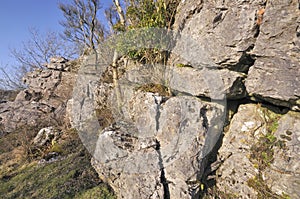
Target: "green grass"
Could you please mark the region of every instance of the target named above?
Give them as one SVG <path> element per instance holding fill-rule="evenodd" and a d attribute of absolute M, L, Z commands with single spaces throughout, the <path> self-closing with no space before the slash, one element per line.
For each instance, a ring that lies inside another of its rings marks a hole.
<path fill-rule="evenodd" d="M 91 156 L 83 146 L 75 131 L 69 131 L 61 138 L 59 148 L 61 151 L 61 158 L 63 159 L 50 163 L 45 163 L 39 164 L 38 159 L 31 161 L 24 161 L 18 162 L 19 159 L 14 160 L 15 156 L 9 153 L 1 154 L 0 164 L 1 168 L 0 183 L 0 198 L 10 199 L 17 198 L 27 199 L 36 198 L 45 198 L 49 199 L 60 198 L 102 198 L 113 199 L 114 197 L 111 190 L 106 185 L 100 181 L 97 174 L 90 164 Z M 8 159 L 11 163 L 6 165 Z M 7 159 L 3 159 L 5 155 Z"/>

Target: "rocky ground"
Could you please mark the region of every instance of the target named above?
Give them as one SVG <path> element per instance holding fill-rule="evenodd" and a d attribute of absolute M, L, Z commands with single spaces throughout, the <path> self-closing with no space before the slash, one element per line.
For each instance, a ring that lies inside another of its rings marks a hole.
<path fill-rule="evenodd" d="M 28 88 L 19 92 L 15 92 L 5 91 L 0 106 L 0 120 L 1 124 L 0 147 L 0 198 L 7 198 L 114 198 L 113 191 L 100 180 L 90 162 L 91 156 L 82 143 L 76 130 L 69 127 L 69 123 L 65 118 L 66 102 L 71 97 L 73 80 L 75 73 L 64 70 L 66 65 L 66 60 L 53 59 L 53 63 L 49 63 L 50 66 L 55 65 L 63 66 L 63 68 L 51 68 L 44 70 L 38 70 L 30 73 L 24 78 L 24 82 L 28 84 Z"/>

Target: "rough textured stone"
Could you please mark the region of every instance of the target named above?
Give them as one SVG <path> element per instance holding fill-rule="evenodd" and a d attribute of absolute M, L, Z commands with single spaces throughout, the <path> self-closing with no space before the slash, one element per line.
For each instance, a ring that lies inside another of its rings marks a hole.
<path fill-rule="evenodd" d="M 35 70 L 35 71 L 25 74 L 27 75 L 23 78 L 23 82 L 28 85 L 29 89 L 33 90 L 36 92 L 42 92 L 45 94 L 47 93 L 49 96 L 51 91 L 55 90 L 55 89 L 60 82 L 61 80 L 61 74 L 63 74 L 59 71 L 47 70 Z"/>
<path fill-rule="evenodd" d="M 222 146 L 219 151 L 219 158 L 224 160 L 224 162 L 218 171 L 217 187 L 225 193 L 236 198 L 257 198 L 258 190 L 266 191 L 263 194 L 269 194 L 273 197 L 286 194 L 292 198 L 298 198 L 300 193 L 297 187 L 299 187 L 299 147 L 297 147 L 299 144 L 299 113 L 291 112 L 283 116 L 279 115 L 259 106 L 252 104 L 241 105 L 231 121 L 229 130 L 225 134 Z M 259 183 L 250 186 L 254 179 Z M 261 162 L 268 161 L 267 165 L 262 166 Z M 259 180 L 258 176 L 263 176 Z M 274 153 L 270 152 L 274 149 Z M 264 155 L 260 154 L 267 153 Z"/>
<path fill-rule="evenodd" d="M 1 103 L 0 106 L 0 125 L 3 132 L 11 132 L 23 126 L 31 126 L 42 127 L 52 125 L 62 125 L 66 107 L 67 100 L 72 96 L 72 88 L 76 77 L 73 73 L 50 70 L 35 70 L 35 71 L 28 73 L 23 79 L 28 86 L 28 88 L 20 91 L 13 102 Z"/>
<path fill-rule="evenodd" d="M 300 198 L 300 189 L 299 191 L 300 183 L 300 172 L 299 174 L 300 166 L 300 114 L 291 112 L 282 117 L 279 121 L 279 125 L 277 131 L 274 133 L 278 140 L 284 142 L 286 147 L 282 150 L 275 148 L 274 155 L 274 161 L 271 166 L 271 169 L 267 170 L 264 174 L 266 183 L 268 184 L 273 192 L 280 195 L 284 193 L 290 196 L 290 198 Z"/>
<path fill-rule="evenodd" d="M 92 162 L 101 179 L 102 179 L 109 183 L 114 189 L 118 198 L 163 198 L 163 187 L 161 183 L 161 173 L 159 165 L 159 156 L 155 149 L 156 143 L 146 146 L 140 142 L 134 135 L 138 132 L 132 125 L 124 123 L 119 123 L 118 125 L 114 125 L 105 129 L 98 138 L 97 145 L 93 160 Z"/>
<path fill-rule="evenodd" d="M 255 19 L 256 19 L 256 11 L 263 7 L 265 0 L 256 0 L 248 2 L 244 1 L 225 1 L 221 0 L 213 1 L 206 0 L 202 1 L 196 0 L 191 1 L 181 1 L 175 23 L 175 28 L 180 31 L 174 51 L 176 55 L 172 57 L 173 63 L 178 64 L 186 62 L 195 67 L 201 67 L 205 66 L 209 67 L 228 68 L 237 71 L 247 71 L 249 67 L 253 64 L 253 61 L 247 53 L 254 46 L 258 29 Z"/>
<path fill-rule="evenodd" d="M 253 67 L 251 67 L 246 83 L 247 90 L 249 94 L 261 99 L 272 103 L 276 105 L 285 106 L 290 108 L 299 109 L 299 101 L 297 102 L 300 98 L 300 72 L 299 68 L 300 58 L 300 34 L 299 36 L 300 18 L 299 1 L 295 0 L 290 1 L 281 1 L 267 2 L 263 22 L 260 28 L 260 32 L 254 47 L 252 54 L 256 57 L 256 61 Z"/>
<path fill-rule="evenodd" d="M 44 124 L 44 125 L 48 125 L 48 123 L 56 123 L 55 118 L 54 112 L 55 108 L 46 104 L 26 101 L 22 102 L 16 101 L 15 102 L 11 102 L 0 104 L 0 116 L 1 120 L 0 121 L 1 125 L 3 125 L 3 131 L 6 132 L 11 132 L 18 129 L 23 127 L 24 126 L 35 126 L 37 127 Z"/>
<path fill-rule="evenodd" d="M 63 57 L 51 57 L 50 59 L 50 63 L 65 63 L 69 61 L 69 60 Z"/>
<path fill-rule="evenodd" d="M 188 67 L 173 67 L 170 73 L 170 80 L 169 85 L 173 92 L 177 91 L 195 96 L 202 96 L 214 99 L 221 99 L 225 96 L 229 99 L 235 99 L 242 98 L 246 96 L 245 88 L 243 82 L 244 76 L 240 73 L 235 72 L 224 69 L 222 70 L 199 70 Z"/>
<path fill-rule="evenodd" d="M 198 69 L 190 67 L 181 67 L 175 66 L 167 67 L 159 65 L 155 66 L 150 66 L 136 65 L 132 64 L 130 68 L 125 72 L 123 78 L 122 76 L 121 84 L 136 84 L 136 88 L 141 85 L 146 85 L 151 83 L 156 84 L 160 84 L 169 87 L 175 96 L 180 93 L 189 95 L 206 97 L 214 99 L 223 99 L 225 95 L 229 99 L 235 99 L 244 98 L 246 95 L 245 87 L 243 82 L 245 77 L 245 75 L 241 73 L 227 70 L 228 69 L 218 70 Z"/>
<path fill-rule="evenodd" d="M 59 138 L 60 132 L 52 126 L 50 127 L 46 127 L 41 129 L 37 134 L 33 140 L 33 143 L 38 146 L 43 146 L 48 142 L 55 141 Z"/>
<path fill-rule="evenodd" d="M 180 32 L 177 35 L 177 42 L 171 57 L 171 63 L 174 65 L 190 65 L 196 68 L 208 67 L 219 68 L 226 68 L 230 70 L 239 71 L 250 74 L 246 80 L 247 91 L 254 100 L 269 102 L 279 106 L 284 106 L 296 110 L 300 110 L 299 106 L 299 82 L 300 44 L 299 35 L 300 19 L 299 0 L 283 1 L 268 1 L 264 0 L 246 1 L 199 1 L 195 0 L 193 1 L 181 1 L 178 10 L 174 27 Z"/>
<path fill-rule="evenodd" d="M 45 64 L 44 66 L 49 69 L 53 70 L 64 71 L 69 71 L 70 67 L 69 69 L 70 65 L 68 63 L 69 60 L 63 57 L 51 57 L 50 59 L 50 63 Z"/>
<path fill-rule="evenodd" d="M 206 158 L 214 147 L 222 130 L 223 123 L 222 110 L 218 105 L 212 103 L 212 104 L 202 102 L 196 98 L 186 96 L 170 98 L 166 103 L 162 105 L 159 121 L 159 128 L 157 134 L 157 139 L 160 144 L 160 150 L 165 169 L 165 177 L 168 182 L 168 186 L 170 194 L 170 198 L 196 198 L 200 191 L 197 182 L 200 181 L 207 163 Z"/>
<path fill-rule="evenodd" d="M 223 164 L 220 168 L 218 172 L 221 176 L 217 180 L 217 185 L 220 190 L 228 194 L 233 194 L 237 198 L 241 197 L 250 198 L 256 198 L 256 192 L 251 188 L 247 186 L 247 181 L 251 178 L 258 174 L 258 170 L 254 168 L 254 167 L 249 158 L 251 152 L 250 149 L 252 144 L 255 143 L 258 138 L 259 134 L 265 133 L 265 129 L 263 127 L 264 122 L 260 112 L 256 105 L 243 105 L 239 107 L 237 114 L 235 114 L 230 124 L 229 130 L 225 134 L 222 146 L 219 151 L 220 157 L 225 158 L 231 155 Z"/>

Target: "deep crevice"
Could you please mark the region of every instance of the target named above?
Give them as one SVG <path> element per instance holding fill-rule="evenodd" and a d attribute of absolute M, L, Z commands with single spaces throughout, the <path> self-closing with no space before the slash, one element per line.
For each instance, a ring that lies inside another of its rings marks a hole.
<path fill-rule="evenodd" d="M 234 65 L 230 66 L 228 69 L 232 71 L 241 72 L 247 74 L 248 74 L 249 69 L 254 65 L 255 61 L 255 60 L 251 54 L 248 53 L 255 47 L 255 44 L 251 44 L 247 49 L 243 51 L 241 57 L 240 57 L 238 62 Z"/>
<path fill-rule="evenodd" d="M 217 191 L 215 188 L 217 183 L 216 179 L 217 171 L 222 164 L 232 154 L 228 154 L 228 157 L 219 157 L 218 152 L 221 147 L 223 143 L 224 132 L 227 132 L 231 121 L 233 117 L 237 112 L 240 105 L 247 104 L 259 104 L 259 106 L 267 108 L 278 114 L 283 114 L 291 110 L 286 107 L 277 106 L 266 101 L 253 101 L 250 97 L 246 97 L 242 99 L 232 100 L 227 100 L 226 115 L 226 120 L 224 126 L 223 132 L 220 136 L 216 144 L 211 152 L 207 157 L 207 163 L 203 175 L 200 180 L 205 186 L 203 191 L 199 191 L 198 198 L 214 197 Z"/>
<path fill-rule="evenodd" d="M 207 116 L 206 117 L 207 108 L 208 107 L 204 106 L 200 109 L 200 117 L 201 117 L 203 118 L 202 125 L 205 129 L 205 134 L 207 133 L 209 126 Z"/>
<path fill-rule="evenodd" d="M 159 161 L 159 165 L 161 172 L 160 178 L 160 182 L 163 186 L 164 194 L 163 198 L 166 199 L 170 199 L 170 194 L 168 182 L 165 176 L 165 174 L 163 162 L 162 155 L 160 149 L 160 143 L 157 139 L 156 141 L 156 150 L 158 154 Z"/>
<path fill-rule="evenodd" d="M 155 104 L 157 105 L 156 110 L 155 120 L 156 122 L 156 131 L 160 130 L 159 129 L 159 125 L 160 111 L 160 106 L 163 101 L 159 102 L 157 98 L 155 97 L 157 96 L 153 96 L 154 98 Z"/>
<path fill-rule="evenodd" d="M 203 5 L 202 4 L 201 6 L 202 2 L 201 0 L 200 4 L 199 4 L 193 7 L 195 8 L 191 10 L 185 15 L 180 23 L 179 28 L 178 26 L 178 31 L 180 32 L 184 29 L 185 25 L 190 18 L 192 18 L 192 16 L 198 13 L 202 10 Z"/>

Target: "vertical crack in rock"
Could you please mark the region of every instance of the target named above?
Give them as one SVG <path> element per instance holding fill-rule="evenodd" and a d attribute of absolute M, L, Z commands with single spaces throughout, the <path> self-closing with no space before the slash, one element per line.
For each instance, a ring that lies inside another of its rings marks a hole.
<path fill-rule="evenodd" d="M 156 150 L 158 154 L 159 162 L 159 166 L 161 170 L 161 172 L 160 181 L 163 186 L 164 193 L 164 197 L 162 198 L 166 199 L 170 199 L 170 194 L 169 187 L 165 174 L 163 161 L 160 149 L 160 143 L 157 139 L 156 142 Z"/>
<path fill-rule="evenodd" d="M 164 166 L 162 155 L 160 149 L 160 143 L 156 138 L 156 146 L 155 150 L 157 151 L 159 162 L 158 162 L 160 170 L 161 170 L 160 182 L 163 186 L 164 194 L 164 199 L 170 199 L 170 195 L 169 186 L 165 175 Z M 156 131 L 158 131 L 160 126 L 159 124 L 160 114 L 160 106 L 162 102 L 162 97 L 158 96 L 153 96 L 156 104 L 157 105 L 156 110 L 155 121 L 156 119 Z"/>
<path fill-rule="evenodd" d="M 202 125 L 205 129 L 205 134 L 207 133 L 208 129 L 209 126 L 208 121 L 206 114 L 207 110 L 207 106 L 203 106 L 200 110 L 200 117 L 201 117 L 203 118 Z"/>
<path fill-rule="evenodd" d="M 154 100 L 157 106 L 156 107 L 156 113 L 155 117 L 156 123 L 156 131 L 158 131 L 159 127 L 160 110 L 160 106 L 162 101 L 162 99 L 157 97 L 158 96 L 153 96 L 154 98 Z"/>
<path fill-rule="evenodd" d="M 257 38 L 259 36 L 260 32 L 260 27 L 263 22 L 263 16 L 265 12 L 266 4 L 267 6 L 267 0 L 262 6 L 256 13 L 255 20 L 255 25 L 254 27 L 255 31 L 254 38 Z"/>

